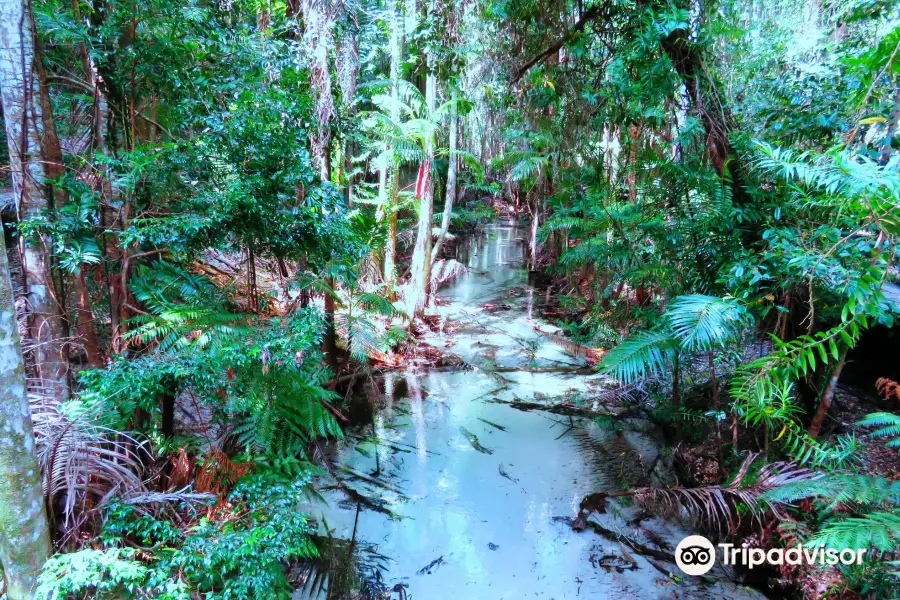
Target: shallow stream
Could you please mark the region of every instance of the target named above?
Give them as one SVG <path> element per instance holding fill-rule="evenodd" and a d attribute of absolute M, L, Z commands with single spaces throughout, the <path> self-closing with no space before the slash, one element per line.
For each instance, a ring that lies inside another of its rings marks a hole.
<path fill-rule="evenodd" d="M 427 342 L 461 358 L 473 368 L 407 370 L 386 375 L 382 402 L 373 424 L 351 435 L 336 448 L 335 465 L 344 485 L 375 502 L 375 510 L 337 489 L 327 493 L 323 521 L 334 535 L 369 545 L 384 557 L 383 582 L 417 600 L 495 600 L 593 598 L 725 598 L 762 596 L 735 585 L 719 566 L 710 573 L 718 582 L 670 578 L 643 556 L 589 530 L 579 534 L 558 517 L 573 517 L 586 494 L 599 490 L 615 491 L 627 486 L 660 485 L 670 480 L 667 458 L 659 454 L 660 441 L 646 422 L 630 421 L 618 432 L 590 420 L 536 410 L 520 410 L 510 403 L 525 401 L 551 404 L 565 400 L 616 410 L 597 401 L 611 384 L 552 339 L 560 330 L 537 317 L 540 302 L 523 268 L 523 240 L 513 225 L 497 224 L 461 244 L 458 257 L 470 270 L 440 291 L 443 332 L 431 334 Z M 633 524 L 637 511 L 628 505 L 611 503 L 609 513 L 592 517 L 600 525 L 651 546 L 674 546 L 689 533 L 682 526 L 650 517 Z M 661 565 L 679 574 L 674 564 Z"/>

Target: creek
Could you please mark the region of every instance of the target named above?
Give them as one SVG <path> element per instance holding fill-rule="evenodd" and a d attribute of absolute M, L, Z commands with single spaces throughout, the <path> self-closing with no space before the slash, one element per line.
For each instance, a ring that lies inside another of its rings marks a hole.
<path fill-rule="evenodd" d="M 384 584 L 418 600 L 494 600 L 594 598 L 761 598 L 759 594 L 731 582 L 732 576 L 716 566 L 708 579 L 666 576 L 663 570 L 681 574 L 674 564 L 650 560 L 626 545 L 592 531 L 576 532 L 560 517 L 574 517 L 584 496 L 595 491 L 671 483 L 671 461 L 661 451 L 661 439 L 648 422 L 631 417 L 610 423 L 537 409 L 519 410 L 516 401 L 553 405 L 561 402 L 616 412 L 614 384 L 558 341 L 559 329 L 538 317 L 543 295 L 535 292 L 523 267 L 522 231 L 502 222 L 460 241 L 458 257 L 469 269 L 440 291 L 441 331 L 427 335 L 426 342 L 461 358 L 468 367 L 452 369 L 410 369 L 385 374 L 382 405 L 371 424 L 353 431 L 333 449 L 333 463 L 344 488 L 327 491 L 321 522 L 336 537 L 358 540 L 379 555 Z M 642 514 L 626 503 L 611 502 L 608 513 L 591 517 L 602 527 L 669 553 L 690 532 L 687 526 Z M 368 499 L 363 504 L 348 488 Z"/>

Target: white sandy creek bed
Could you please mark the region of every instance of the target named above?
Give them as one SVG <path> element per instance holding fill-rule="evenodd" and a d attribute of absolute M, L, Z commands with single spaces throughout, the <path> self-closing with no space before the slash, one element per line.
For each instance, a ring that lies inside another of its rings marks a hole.
<path fill-rule="evenodd" d="M 384 393 L 385 408 L 377 413 L 374 424 L 336 446 L 335 458 L 345 484 L 385 506 L 394 516 L 362 507 L 357 520 L 357 505 L 338 489 L 324 494 L 329 505 L 313 509 L 336 537 L 351 538 L 355 523 L 357 540 L 375 548 L 384 558 L 381 576 L 388 589 L 400 583 L 413 600 L 490 600 L 551 599 L 764 598 L 759 593 L 731 583 L 732 576 L 717 566 L 710 573 L 716 584 L 689 577 L 673 582 L 637 552 L 624 552 L 620 544 L 590 531 L 578 533 L 553 517 L 573 517 L 583 496 L 596 490 L 621 490 L 623 485 L 658 485 L 667 478 L 655 435 L 634 429 L 617 435 L 586 419 L 575 419 L 538 410 L 522 411 L 501 402 L 530 401 L 589 400 L 610 383 L 594 372 L 548 372 L 554 368 L 573 369 L 583 365 L 582 360 L 567 354 L 546 335 L 558 329 L 538 318 L 533 294 L 522 266 L 523 246 L 518 230 L 509 225 L 494 225 L 465 242 L 459 257 L 471 269 L 440 292 L 447 303 L 436 309 L 458 328 L 454 332 L 431 334 L 427 341 L 462 358 L 475 369 L 448 371 L 412 370 L 387 374 Z M 653 547 L 653 540 L 627 523 L 637 514 L 632 507 L 612 502 L 608 513 L 591 517 L 599 524 Z M 673 546 L 690 532 L 684 525 L 650 518 L 640 524 Z M 503 310 L 483 310 L 484 303 L 510 307 Z M 369 441 L 374 429 L 380 444 Z M 681 575 L 674 563 L 666 566 Z"/>

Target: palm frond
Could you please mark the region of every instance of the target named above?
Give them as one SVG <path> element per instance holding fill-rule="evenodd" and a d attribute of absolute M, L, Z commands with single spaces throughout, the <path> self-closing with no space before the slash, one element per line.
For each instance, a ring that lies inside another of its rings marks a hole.
<path fill-rule="evenodd" d="M 770 512 L 782 520 L 781 503 L 768 498 L 766 494 L 784 486 L 815 480 L 823 476 L 797 464 L 782 462 L 764 465 L 749 485 L 743 484 L 757 455 L 749 453 L 730 486 L 703 486 L 695 488 L 644 488 L 634 491 L 635 502 L 646 508 L 667 517 L 675 517 L 685 512 L 694 520 L 722 532 L 737 530 L 742 514 L 747 514 L 761 525 L 763 513 Z"/>
<path fill-rule="evenodd" d="M 631 336 L 622 342 L 606 354 L 600 365 L 601 370 L 618 380 L 626 384 L 632 384 L 649 375 L 655 376 L 660 373 L 669 365 L 677 350 L 678 341 L 670 332 L 662 330 L 641 332 Z"/>
<path fill-rule="evenodd" d="M 468 271 L 468 267 L 459 262 L 454 259 L 439 259 L 434 261 L 431 270 L 429 286 L 432 294 L 444 283 Z"/>
<path fill-rule="evenodd" d="M 97 509 L 117 495 L 146 492 L 146 488 L 141 476 L 142 464 L 138 452 L 149 454 L 148 442 L 140 442 L 127 434 L 98 425 L 86 414 L 71 416 L 54 400 L 33 394 L 30 399 L 36 442 L 37 453 L 42 472 L 44 492 L 49 500 L 48 507 L 62 507 L 64 524 L 74 528 L 77 516 L 86 517 L 86 508 Z"/>
<path fill-rule="evenodd" d="M 707 350 L 737 336 L 741 331 L 746 313 L 741 305 L 736 299 L 729 297 L 722 298 L 703 295 L 686 295 L 675 298 L 666 311 L 666 316 L 681 341 L 684 348 L 690 351 Z"/>

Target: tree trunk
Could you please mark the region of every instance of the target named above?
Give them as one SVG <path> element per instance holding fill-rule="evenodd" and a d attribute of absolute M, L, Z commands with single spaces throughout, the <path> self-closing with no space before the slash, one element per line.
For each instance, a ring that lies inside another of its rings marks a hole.
<path fill-rule="evenodd" d="M 719 175 L 727 180 L 732 192 L 732 197 L 736 205 L 747 205 L 751 199 L 744 187 L 744 176 L 738 162 L 734 160 L 734 155 L 729 136 L 731 129 L 730 117 L 725 107 L 720 104 L 716 95 L 704 89 L 703 73 L 704 69 L 700 52 L 690 38 L 691 32 L 684 27 L 670 33 L 661 43 L 675 70 L 682 80 L 693 108 L 704 127 L 708 155 Z"/>
<path fill-rule="evenodd" d="M 435 188 L 434 179 L 431 175 L 435 152 L 435 142 L 433 134 L 425 143 L 425 162 L 423 166 L 424 186 L 421 197 L 416 241 L 412 259 L 408 304 L 412 318 L 418 317 L 424 312 L 430 279 L 432 244 L 433 205 Z M 433 52 L 429 52 L 427 60 L 428 72 L 426 79 L 426 105 L 429 119 L 433 118 L 435 110 L 437 80 L 434 72 L 435 66 L 435 56 Z"/>
<path fill-rule="evenodd" d="M 335 283 L 333 278 L 328 278 L 327 282 L 329 289 L 324 298 L 324 306 L 325 328 L 323 343 L 323 349 L 327 363 L 331 368 L 335 376 L 338 371 L 338 363 L 335 321 L 335 300 L 332 294 L 335 290 Z"/>
<path fill-rule="evenodd" d="M 540 193 L 537 186 L 528 193 L 532 196 L 532 201 L 528 204 L 531 211 L 531 220 L 529 241 L 530 251 L 530 269 L 535 272 L 538 267 L 538 263 L 540 259 L 538 233 L 540 225 L 541 205 Z"/>
<path fill-rule="evenodd" d="M 0 556 L 6 581 L 6 592 L 9 600 L 24 600 L 32 598 L 37 577 L 43 564 L 52 552 L 49 523 L 42 492 L 40 467 L 36 455 L 32 421 L 26 390 L 24 362 L 22 357 L 5 244 L 0 234 L 0 391 L 0 431 L 4 432 L 0 445 Z"/>
<path fill-rule="evenodd" d="M 333 46 L 332 32 L 333 22 L 333 8 L 329 0 L 302 0 L 303 21 L 305 25 L 303 37 L 303 44 L 309 57 L 310 69 L 310 76 L 316 95 L 316 111 L 318 126 L 312 136 L 312 154 L 319 167 L 320 176 L 323 181 L 330 181 L 330 161 L 328 156 L 330 152 L 331 136 L 330 124 L 335 115 L 328 55 L 329 48 Z"/>
<path fill-rule="evenodd" d="M 845 349 L 840 356 L 840 359 L 835 366 L 832 372 L 825 389 L 822 394 L 816 411 L 810 424 L 808 431 L 809 436 L 815 439 L 819 434 L 832 404 L 841 372 L 845 363 L 848 350 Z"/>
<path fill-rule="evenodd" d="M 672 404 L 674 416 L 675 438 L 676 444 L 680 443 L 683 437 L 681 418 L 679 413 L 681 404 L 680 397 L 680 355 L 676 352 L 674 357 L 673 364 L 672 395 Z"/>
<path fill-rule="evenodd" d="M 90 297 L 88 292 L 86 280 L 85 267 L 82 266 L 78 275 L 75 279 L 76 289 L 79 304 L 76 321 L 76 331 L 81 340 L 89 363 L 93 368 L 99 368 L 104 366 L 99 342 L 93 325 L 94 317 Z"/>
<path fill-rule="evenodd" d="M 0 0 L 0 86 L 7 140 L 9 149 L 11 178 L 20 216 L 27 218 L 40 218 L 53 209 L 53 197 L 47 178 L 51 171 L 59 168 L 59 145 L 52 127 L 52 116 L 46 112 L 50 104 L 42 101 L 38 62 L 35 54 L 33 17 L 21 0 Z M 29 318 L 29 337 L 34 349 L 35 369 L 43 391 L 60 400 L 65 400 L 69 393 L 67 377 L 68 367 L 65 344 L 66 330 L 64 318 L 53 283 L 50 258 L 47 254 L 50 243 L 40 239 L 24 240 L 24 266 Z"/>
<path fill-rule="evenodd" d="M 385 211 L 388 222 L 388 234 L 384 254 L 384 277 L 388 298 L 393 301 L 396 297 L 395 293 L 396 281 L 397 223 L 397 213 L 399 202 L 399 166 L 392 160 L 390 166 L 390 188 Z M 395 123 L 399 123 L 401 117 L 400 110 L 400 83 L 403 48 L 404 25 L 401 5 L 398 0 L 392 0 L 388 3 L 391 16 L 391 62 L 390 67 L 391 89 L 391 118 Z"/>
<path fill-rule="evenodd" d="M 452 94 L 451 116 L 449 138 L 448 171 L 444 206 L 440 231 L 436 240 L 432 254 L 432 264 L 437 259 L 449 229 L 452 216 L 452 211 L 457 192 L 457 169 L 458 159 L 456 155 L 458 142 L 458 110 L 456 104 L 458 97 L 458 91 L 454 88 Z"/>
<path fill-rule="evenodd" d="M 717 458 L 719 465 L 719 470 L 722 475 L 726 473 L 722 448 L 723 446 L 721 431 L 720 414 L 720 406 L 717 380 L 715 366 L 715 356 L 713 352 L 709 352 L 709 361 L 711 384 L 713 405 L 713 409 L 715 413 L 715 428 L 717 452 Z"/>

